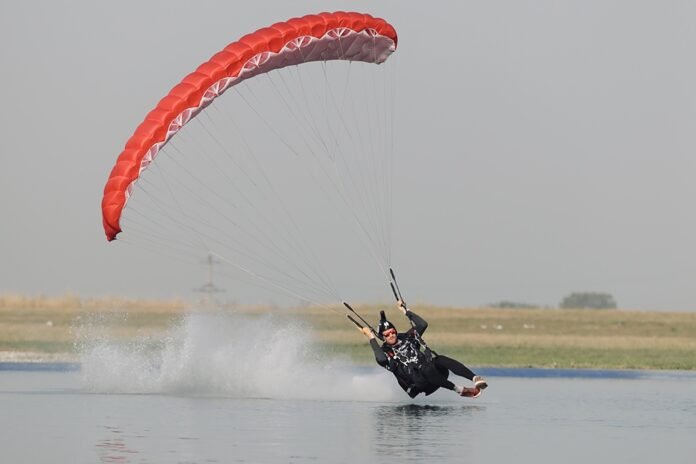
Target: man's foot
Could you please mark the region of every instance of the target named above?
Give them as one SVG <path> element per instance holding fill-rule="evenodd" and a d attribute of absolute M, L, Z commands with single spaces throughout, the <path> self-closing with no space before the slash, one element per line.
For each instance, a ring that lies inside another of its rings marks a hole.
<path fill-rule="evenodd" d="M 472 398 L 476 398 L 481 395 L 481 391 L 479 388 L 473 387 L 464 387 L 460 393 L 460 396 Z"/>
<path fill-rule="evenodd" d="M 475 388 L 482 390 L 486 389 L 488 385 L 486 381 L 483 377 L 477 375 L 475 376 L 474 376 L 472 380 L 474 383 Z"/>

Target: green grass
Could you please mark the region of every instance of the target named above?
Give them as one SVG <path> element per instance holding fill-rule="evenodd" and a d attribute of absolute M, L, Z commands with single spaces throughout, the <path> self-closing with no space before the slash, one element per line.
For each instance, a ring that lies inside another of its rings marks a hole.
<path fill-rule="evenodd" d="M 606 369 L 649 369 L 696 370 L 696 358 L 693 350 L 680 349 L 656 350 L 648 348 L 626 349 L 609 349 L 585 348 L 580 350 L 573 348 L 554 348 L 534 346 L 522 348 L 511 346 L 494 346 L 486 347 L 464 346 L 440 346 L 429 344 L 436 352 L 459 360 L 470 367 L 524 367 L 547 368 L 583 368 Z M 341 355 L 359 364 L 369 364 L 374 362 L 372 351 L 367 344 L 337 344 L 324 343 L 319 345 L 320 351 L 328 357 Z"/>
<path fill-rule="evenodd" d="M 0 351 L 30 352 L 35 353 L 45 353 L 49 354 L 58 353 L 72 353 L 74 348 L 72 341 L 33 340 L 24 340 L 4 341 L 0 340 Z"/>
<path fill-rule="evenodd" d="M 461 349 L 442 349 L 440 353 L 453 357 L 473 366 L 560 368 L 640 369 L 657 369 L 692 370 L 696 369 L 696 361 L 693 350 L 653 350 L 649 348 L 631 349 L 608 349 L 584 348 L 580 350 L 573 348 L 561 348 L 533 347 L 518 348 L 507 346 L 494 346 L 492 347 L 472 347 Z"/>

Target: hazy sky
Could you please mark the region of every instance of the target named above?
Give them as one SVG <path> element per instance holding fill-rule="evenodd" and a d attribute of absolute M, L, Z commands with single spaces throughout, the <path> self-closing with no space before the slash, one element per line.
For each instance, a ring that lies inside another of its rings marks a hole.
<path fill-rule="evenodd" d="M 554 305 L 572 291 L 603 291 L 613 294 L 623 309 L 696 310 L 696 218 L 694 214 L 696 125 L 696 3 L 683 1 L 653 2 L 642 1 L 372 2 L 303 1 L 209 2 L 155 1 L 81 2 L 2 2 L 0 9 L 0 58 L 2 65 L 0 144 L 0 293 L 153 296 L 192 296 L 190 288 L 206 280 L 203 266 L 181 279 L 149 258 L 140 260 L 105 241 L 99 207 L 104 184 L 119 151 L 146 113 L 180 79 L 215 52 L 247 32 L 295 16 L 322 11 L 351 10 L 367 12 L 391 21 L 399 33 L 396 131 L 398 164 L 394 211 L 399 227 L 393 237 L 394 264 L 410 300 L 457 305 L 479 305 L 504 300 Z M 259 302 L 274 301 L 272 296 L 259 293 Z"/>

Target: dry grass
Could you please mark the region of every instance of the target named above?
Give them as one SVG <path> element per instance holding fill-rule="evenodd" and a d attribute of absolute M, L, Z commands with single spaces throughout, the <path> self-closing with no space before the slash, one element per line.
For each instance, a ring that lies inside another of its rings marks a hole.
<path fill-rule="evenodd" d="M 506 366 L 539 366 L 680 369 L 696 369 L 696 313 L 673 313 L 608 310 L 497 309 L 491 308 L 441 308 L 424 306 L 414 309 L 430 323 L 426 339 L 438 351 L 460 358 L 473 365 Z M 100 326 L 111 337 L 123 339 L 161 334 L 178 321 L 189 308 L 186 302 L 179 300 L 134 300 L 115 297 L 96 299 L 82 299 L 73 295 L 33 298 L 16 295 L 1 295 L 0 300 L 0 350 L 5 352 L 5 358 L 16 357 L 23 352 L 42 353 L 46 356 L 73 352 L 78 328 L 87 324 Z M 258 307 L 234 308 L 245 315 L 260 315 L 272 312 L 278 317 L 301 320 L 314 329 L 317 341 L 329 352 L 347 354 L 359 362 L 371 362 L 371 353 L 364 338 L 343 315 L 340 306 L 334 312 L 323 308 L 305 308 L 281 311 Z M 365 306 L 358 309 L 361 314 L 376 325 L 379 309 L 386 309 L 389 318 L 402 330 L 409 326 L 407 320 L 393 307 Z"/>
<path fill-rule="evenodd" d="M 30 297 L 14 294 L 0 295 L 0 313 L 16 313 L 20 311 L 31 313 L 33 310 L 42 314 L 52 313 L 65 315 L 90 312 L 136 311 L 176 313 L 181 314 L 187 306 L 186 302 L 177 299 L 169 300 L 156 300 L 130 299 L 119 297 L 88 298 L 84 299 L 72 294 L 68 294 L 61 296 L 48 297 L 44 296 Z"/>

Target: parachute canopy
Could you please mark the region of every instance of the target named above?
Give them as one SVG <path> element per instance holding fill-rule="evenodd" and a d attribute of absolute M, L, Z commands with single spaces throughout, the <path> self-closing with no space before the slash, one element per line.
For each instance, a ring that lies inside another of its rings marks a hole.
<path fill-rule="evenodd" d="M 311 15 L 280 22 L 247 35 L 225 47 L 187 76 L 162 99 L 137 128 L 120 154 L 106 184 L 102 201 L 103 226 L 108 240 L 114 240 L 121 231 L 120 221 L 121 215 L 135 183 L 163 146 L 186 124 L 228 89 L 245 80 L 272 70 L 314 61 L 345 60 L 379 64 L 385 61 L 396 48 L 397 36 L 395 29 L 384 20 L 365 14 L 350 12 L 336 12 Z"/>

